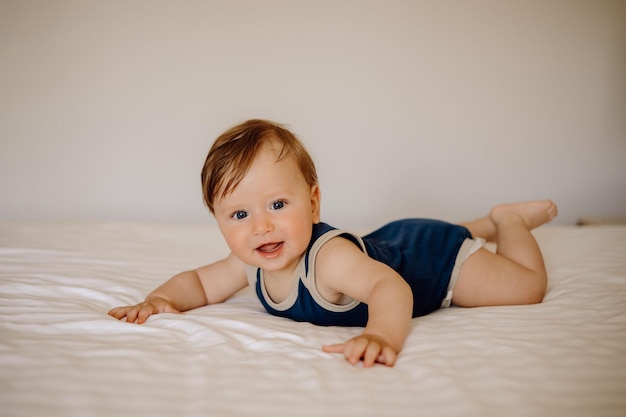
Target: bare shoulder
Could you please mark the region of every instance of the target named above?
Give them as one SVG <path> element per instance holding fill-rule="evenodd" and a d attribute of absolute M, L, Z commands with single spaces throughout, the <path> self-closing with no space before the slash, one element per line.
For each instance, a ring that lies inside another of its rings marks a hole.
<path fill-rule="evenodd" d="M 331 239 L 322 246 L 317 256 L 316 267 L 319 273 L 321 268 L 330 270 L 328 272 L 336 271 L 357 266 L 372 259 L 356 245 L 352 241 L 340 236 L 338 236 Z"/>
<path fill-rule="evenodd" d="M 344 294 L 361 301 L 366 301 L 369 297 L 370 291 L 378 280 L 382 278 L 396 275 L 394 271 L 386 265 L 371 258 L 350 240 L 338 236 L 329 240 L 320 250 L 315 261 L 316 277 L 316 284 L 321 294 Z"/>

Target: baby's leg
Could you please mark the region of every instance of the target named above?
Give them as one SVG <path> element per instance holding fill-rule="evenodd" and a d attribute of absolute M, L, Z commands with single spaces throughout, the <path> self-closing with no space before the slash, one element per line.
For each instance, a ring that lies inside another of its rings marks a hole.
<path fill-rule="evenodd" d="M 469 222 L 460 223 L 469 230 L 473 237 L 478 237 L 490 241 L 497 241 L 497 227 L 492 218 L 497 217 L 502 213 L 513 212 L 522 216 L 525 220 L 530 230 L 531 230 L 553 219 L 557 214 L 557 207 L 551 200 L 537 200 L 532 201 L 508 204 L 504 204 L 494 207 L 488 215 Z"/>
<path fill-rule="evenodd" d="M 487 217 L 465 224 L 474 236 L 494 240 L 497 244 L 497 252 L 494 254 L 485 249 L 480 250 L 468 258 L 462 267 L 454 290 L 453 303 L 462 306 L 509 305 L 514 304 L 528 304 L 540 302 L 543 298 L 547 284 L 547 279 L 544 262 L 539 248 L 532 234 L 531 230 L 553 219 L 557 213 L 557 206 L 549 200 L 527 202 L 495 206 Z"/>

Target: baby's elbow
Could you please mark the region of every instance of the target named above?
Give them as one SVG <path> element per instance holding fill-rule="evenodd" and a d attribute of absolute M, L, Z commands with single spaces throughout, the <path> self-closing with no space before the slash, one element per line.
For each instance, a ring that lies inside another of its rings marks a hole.
<path fill-rule="evenodd" d="M 403 279 L 401 277 L 398 283 L 398 293 L 402 295 L 402 301 L 406 306 L 412 313 L 414 301 L 412 290 L 408 283 Z"/>

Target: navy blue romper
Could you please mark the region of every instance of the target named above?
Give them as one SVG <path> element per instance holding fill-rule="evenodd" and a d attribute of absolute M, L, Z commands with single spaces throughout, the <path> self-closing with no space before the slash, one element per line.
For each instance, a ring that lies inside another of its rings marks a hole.
<path fill-rule="evenodd" d="M 343 230 L 339 230 L 325 223 L 314 224 L 311 241 L 297 268 L 298 276 L 289 296 L 280 303 L 274 303 L 265 290 L 262 270 L 255 267 L 248 267 L 248 277 L 265 309 L 271 314 L 320 325 L 351 326 L 365 326 L 368 318 L 367 305 L 357 300 L 352 300 L 340 305 L 330 303 L 321 297 L 315 286 L 315 274 L 314 270 L 315 258 L 321 246 L 333 237 L 340 236 L 353 242 L 372 258 L 384 263 L 396 271 L 411 286 L 414 302 L 413 317 L 425 315 L 440 308 L 449 291 L 449 286 L 455 265 L 460 268 L 459 260 L 461 247 L 468 247 L 467 242 L 473 242 L 470 232 L 464 227 L 436 220 L 424 219 L 405 219 L 392 222 L 362 237 Z M 464 257 L 469 256 L 466 249 Z"/>

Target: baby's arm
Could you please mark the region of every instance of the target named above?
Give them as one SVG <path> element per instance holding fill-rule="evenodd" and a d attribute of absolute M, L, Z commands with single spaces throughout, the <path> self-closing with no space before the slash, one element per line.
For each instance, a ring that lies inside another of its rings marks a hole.
<path fill-rule="evenodd" d="M 135 305 L 115 308 L 110 310 L 108 314 L 118 319 L 126 318 L 126 322 L 144 323 L 150 315 L 161 313 L 179 313 L 209 304 L 221 303 L 247 285 L 245 266 L 242 262 L 231 254 L 226 258 L 194 270 L 182 272 L 176 275 L 149 294 L 144 301 Z"/>
<path fill-rule="evenodd" d="M 351 242 L 342 238 L 334 238 L 322 247 L 316 261 L 316 281 L 319 289 L 323 292 L 335 292 L 347 295 L 368 304 L 369 321 L 362 334 L 343 343 L 323 347 L 326 352 L 342 353 L 348 361 L 354 364 L 361 360 L 366 368 L 377 362 L 393 367 L 409 332 L 412 315 L 413 299 L 410 287 L 395 271 L 386 265 L 372 259 L 362 252 Z"/>

